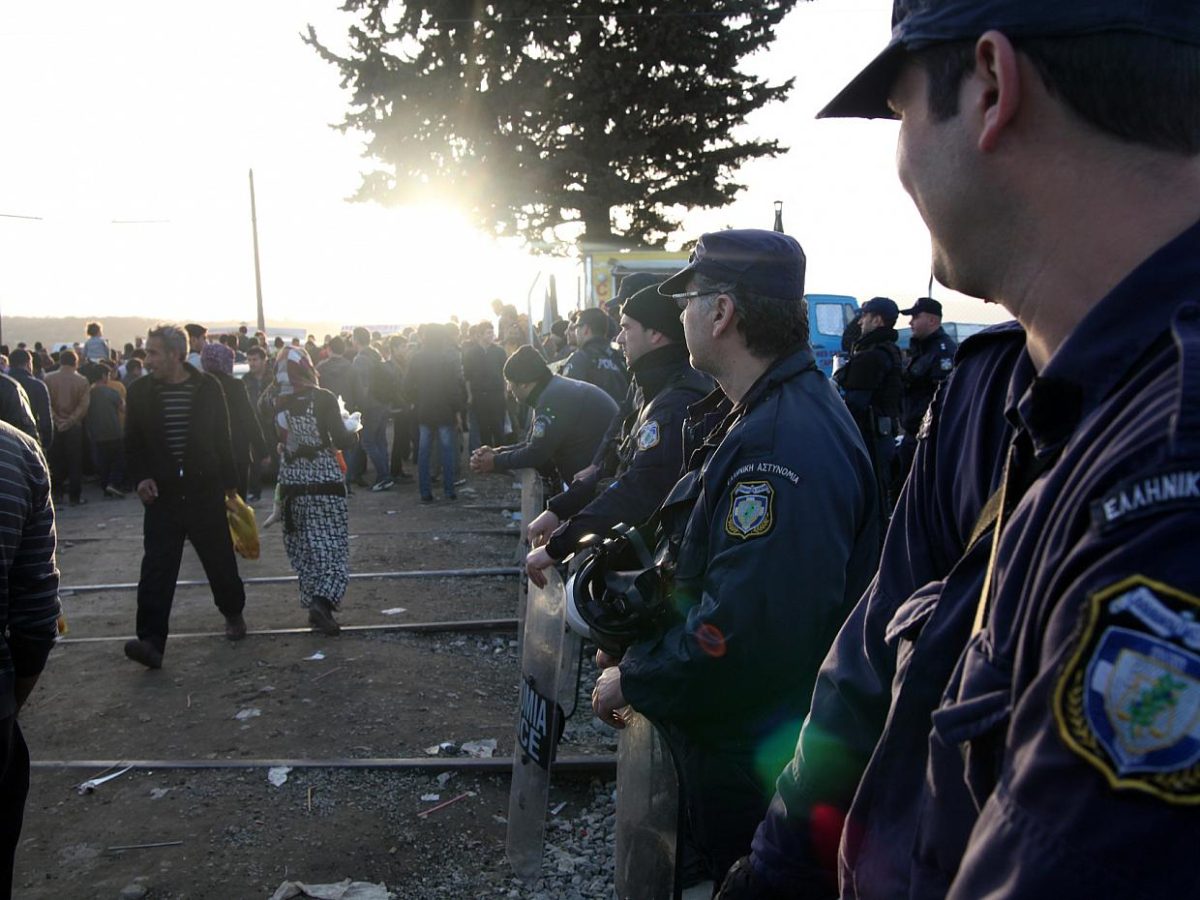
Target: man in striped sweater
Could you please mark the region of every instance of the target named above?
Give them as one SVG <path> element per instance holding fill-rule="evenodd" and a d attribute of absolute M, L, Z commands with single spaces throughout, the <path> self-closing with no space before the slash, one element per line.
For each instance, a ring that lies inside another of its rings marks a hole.
<path fill-rule="evenodd" d="M 189 342 L 184 330 L 172 325 L 161 325 L 148 332 L 146 366 L 152 377 L 137 380 L 129 389 L 124 445 L 129 476 L 144 506 L 144 551 L 137 597 L 137 638 L 126 643 L 125 655 L 151 669 L 160 668 L 168 632 L 169 617 L 185 540 L 192 542 L 207 575 L 217 607 L 225 617 L 227 639 L 240 640 L 247 633 L 243 615 L 245 595 L 231 541 L 224 500 L 236 496 L 236 478 L 227 408 L 219 383 L 185 361 Z"/>
<path fill-rule="evenodd" d="M 0 632 L 0 898 L 10 897 L 14 856 L 21 830 L 25 802 L 29 787 L 29 754 L 17 722 L 17 712 L 29 696 L 45 664 L 57 633 L 59 573 L 55 565 L 54 511 L 50 496 L 50 481 L 45 459 L 35 439 L 0 421 L 0 622 L 3 626 Z"/>

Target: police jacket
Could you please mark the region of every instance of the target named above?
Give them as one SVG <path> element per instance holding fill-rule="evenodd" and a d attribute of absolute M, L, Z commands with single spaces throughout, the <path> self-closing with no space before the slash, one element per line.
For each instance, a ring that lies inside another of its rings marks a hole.
<path fill-rule="evenodd" d="M 901 425 L 906 434 L 915 436 L 936 389 L 948 376 L 952 368 L 957 345 L 940 326 L 937 330 L 923 339 L 911 338 L 904 364 L 903 375 L 904 392 L 901 407 Z"/>
<path fill-rule="evenodd" d="M 846 897 L 905 897 L 911 862 L 916 798 L 923 786 L 930 719 L 956 659 L 912 653 L 919 635 L 963 628 L 950 602 L 939 608 L 944 582 L 956 588 L 963 577 L 978 585 L 978 553 L 985 558 L 991 544 L 985 539 L 963 560 L 982 509 L 1002 478 L 1005 442 L 1011 430 L 1005 418 L 1008 378 L 1024 348 L 1024 332 L 1014 321 L 987 330 L 963 343 L 952 376 L 935 397 L 927 429 L 920 432 L 912 471 L 895 509 L 877 575 L 848 618 L 820 669 L 809 717 L 797 743 L 795 758 L 780 776 L 772 805 L 754 840 L 751 862 L 761 878 L 801 897 L 824 897 L 836 892 L 836 860 L 818 853 L 827 836 L 816 832 L 823 820 L 813 811 L 835 809 L 839 820 L 854 816 L 855 828 L 845 839 L 843 869 Z M 978 454 L 968 467 L 963 460 L 963 447 L 996 447 L 990 455 Z M 968 619 L 974 614 L 969 603 L 959 603 Z"/>
<path fill-rule="evenodd" d="M 549 376 L 531 395 L 528 402 L 533 409 L 533 418 L 525 441 L 513 446 L 498 448 L 493 461 L 495 469 L 502 471 L 521 468 L 534 468 L 560 483 L 588 465 L 617 408 L 616 403 L 602 390 L 593 385 L 559 376 Z"/>
<path fill-rule="evenodd" d="M 1102 896 L 1200 896 L 1200 874 L 1193 862 L 1200 816 L 1200 570 L 1195 561 L 1200 522 L 1200 237 L 1199 223 L 1156 252 L 1097 303 L 1069 335 L 1040 373 L 1022 356 L 1009 383 L 1007 415 L 1017 432 L 1010 455 L 1003 522 L 986 604 L 978 592 L 967 595 L 979 625 L 965 646 L 929 649 L 961 653 L 941 706 L 933 715 L 928 773 L 916 843 L 917 897 L 946 893 L 956 900 L 989 896 L 1080 898 Z"/>
<path fill-rule="evenodd" d="M 836 379 L 842 390 L 846 404 L 864 436 L 880 434 L 876 424 L 878 419 L 899 418 L 902 393 L 902 358 L 896 342 L 897 334 L 893 328 L 879 327 L 864 335 L 856 341 L 852 355 L 846 364 L 838 371 Z"/>
<path fill-rule="evenodd" d="M 575 351 L 563 365 L 560 374 L 565 377 L 590 383 L 602 388 L 615 402 L 620 403 L 625 396 L 629 382 L 622 354 L 613 349 L 606 337 L 593 337 Z"/>
<path fill-rule="evenodd" d="M 817 668 L 844 617 L 873 572 L 879 544 L 872 468 L 859 434 L 832 385 L 816 366 L 812 352 L 806 344 L 775 361 L 735 406 L 718 390 L 690 409 L 686 435 L 687 471 L 665 500 L 660 515 L 667 572 L 672 578 L 671 598 L 678 620 L 656 638 L 629 647 L 620 664 L 622 690 L 630 705 L 654 721 L 669 724 L 697 745 L 734 752 L 755 751 L 776 743 L 790 749 L 808 708 Z"/>
<path fill-rule="evenodd" d="M 679 478 L 683 465 L 683 428 L 688 406 L 712 391 L 712 380 L 690 366 L 686 344 L 675 343 L 650 351 L 633 363 L 636 409 L 626 418 L 617 454 L 616 480 L 595 498 L 596 479 L 572 483 L 569 490 L 549 500 L 548 508 L 564 522 L 550 539 L 546 549 L 552 558 L 560 560 L 576 550 L 580 540 L 588 534 L 602 535 L 618 523 L 640 524 L 650 518 Z"/>
<path fill-rule="evenodd" d="M 182 465 L 176 462 L 166 443 L 160 381 L 152 376 L 140 378 L 128 388 L 125 434 L 125 448 L 128 473 L 133 485 L 152 477 L 162 496 L 202 496 L 219 498 L 223 492 L 237 486 L 231 442 L 229 418 L 223 393 L 216 379 L 185 363 L 184 368 L 194 387 L 186 451 Z"/>

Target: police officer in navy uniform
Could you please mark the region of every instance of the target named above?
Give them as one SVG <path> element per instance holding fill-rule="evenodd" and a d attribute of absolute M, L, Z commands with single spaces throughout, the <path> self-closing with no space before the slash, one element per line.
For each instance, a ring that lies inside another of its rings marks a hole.
<path fill-rule="evenodd" d="M 616 479 L 597 496 L 598 475 L 572 482 L 570 489 L 550 499 L 546 510 L 529 524 L 529 537 L 532 549 L 525 562 L 530 578 L 539 586 L 544 581 L 541 571 L 578 550 L 581 540 L 590 535 L 602 535 L 619 523 L 639 524 L 650 518 L 680 476 L 683 463 L 683 428 L 688 406 L 712 391 L 712 380 L 691 367 L 678 307 L 674 301 L 659 294 L 656 282 L 642 289 L 622 305 L 619 341 L 633 377 L 634 409 L 625 419 L 617 452 Z"/>
<path fill-rule="evenodd" d="M 517 400 L 532 407 L 533 417 L 525 440 L 518 444 L 497 448 L 482 446 L 471 455 L 470 464 L 473 471 L 480 473 L 528 468 L 535 468 L 550 482 L 559 485 L 589 463 L 617 409 L 616 403 L 602 390 L 592 385 L 552 374 L 541 355 L 530 345 L 522 345 L 505 362 L 504 376 Z"/>
<path fill-rule="evenodd" d="M 901 310 L 901 314 L 910 316 L 911 335 L 905 357 L 903 373 L 903 393 L 900 418 L 903 437 L 900 447 L 900 465 L 902 477 L 909 471 L 915 451 L 918 432 L 936 389 L 950 374 L 957 345 L 942 327 L 942 304 L 933 298 L 921 297 L 909 309 Z"/>
<path fill-rule="evenodd" d="M 840 850 L 840 891 L 845 897 L 995 897 L 1200 896 L 1200 873 L 1192 863 L 1200 814 L 1200 571 L 1193 560 L 1200 523 L 1200 265 L 1200 6 L 1190 2 L 1057 4 L 996 0 L 897 4 L 891 45 L 825 110 L 825 115 L 899 117 L 899 175 L 932 232 L 935 276 L 950 287 L 1003 304 L 1025 328 L 1025 345 L 1014 361 L 978 381 L 979 396 L 955 392 L 958 371 L 930 410 L 931 429 L 958 429 L 979 412 L 980 397 L 1003 390 L 1007 433 L 977 436 L 961 445 L 958 466 L 967 477 L 1003 461 L 999 483 L 980 512 L 965 552 L 943 578 L 901 603 L 891 621 L 864 626 L 858 647 L 845 635 L 824 669 L 846 692 L 871 685 L 892 670 L 885 723 L 849 810 Z M 796 896 L 785 859 L 804 838 L 803 805 L 791 803 L 783 780 L 771 815 L 756 836 L 754 856 L 734 869 L 723 897 Z M 820 793 L 808 769 L 811 748 L 841 749 L 822 735 L 815 715 L 789 770 L 790 782 Z M 906 553 L 924 552 L 915 534 Z M 958 355 L 968 365 L 970 340 Z"/>
<path fill-rule="evenodd" d="M 803 252 L 794 238 L 772 231 L 736 230 L 702 235 L 689 265 L 659 288 L 679 302 L 692 365 L 712 375 L 721 388 L 691 407 L 685 433 L 686 471 L 657 514 L 661 574 L 674 615 L 666 629 L 629 647 L 620 661 L 601 656 L 602 671 L 592 698 L 597 717 L 618 727 L 626 704 L 650 719 L 665 733 L 678 763 L 691 838 L 717 884 L 730 864 L 745 851 L 770 798 L 773 781 L 788 758 L 808 707 L 818 664 L 874 568 L 878 545 L 876 499 L 870 462 L 852 418 L 817 365 L 807 339 Z"/>
<path fill-rule="evenodd" d="M 888 297 L 875 297 L 862 305 L 858 318 L 860 335 L 854 342 L 849 360 L 833 376 L 842 391 L 846 404 L 859 428 L 874 464 L 881 498 L 881 512 L 886 516 L 894 504 L 896 440 L 901 409 L 903 360 L 897 342 L 895 326 L 899 313 L 898 305 Z"/>
<path fill-rule="evenodd" d="M 628 388 L 629 378 L 621 354 L 613 349 L 609 335 L 611 320 L 603 310 L 594 307 L 580 311 L 575 328 L 577 348 L 566 361 L 559 373 L 565 377 L 587 382 L 602 388 L 617 403 L 623 402 Z"/>

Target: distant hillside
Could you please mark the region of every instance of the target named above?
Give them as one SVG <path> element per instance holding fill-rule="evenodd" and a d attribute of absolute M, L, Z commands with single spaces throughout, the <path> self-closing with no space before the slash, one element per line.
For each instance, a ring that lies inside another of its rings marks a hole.
<path fill-rule="evenodd" d="M 4 316 L 0 324 L 2 328 L 1 342 L 13 347 L 21 340 L 29 344 L 40 341 L 48 345 L 86 340 L 86 324 L 90 319 L 79 317 L 38 317 Z M 103 334 L 117 349 L 127 342 L 132 342 L 135 336 L 144 336 L 150 328 L 157 324 L 160 320 L 138 317 L 102 317 Z M 321 340 L 325 334 L 333 334 L 340 327 L 340 323 L 323 322 L 268 321 L 268 334 L 272 326 L 282 328 L 304 328 Z M 254 331 L 254 322 L 246 322 L 250 329 Z"/>

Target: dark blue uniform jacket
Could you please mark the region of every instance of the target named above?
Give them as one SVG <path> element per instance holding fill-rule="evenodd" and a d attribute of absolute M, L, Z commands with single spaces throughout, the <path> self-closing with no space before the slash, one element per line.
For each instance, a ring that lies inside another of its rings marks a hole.
<path fill-rule="evenodd" d="M 497 449 L 493 464 L 498 471 L 532 467 L 558 483 L 571 479 L 574 473 L 588 466 L 617 408 L 617 404 L 602 390 L 593 385 L 559 376 L 553 376 L 530 396 L 529 402 L 533 409 L 533 417 L 525 442 Z"/>
<path fill-rule="evenodd" d="M 872 470 L 858 432 L 832 384 L 815 366 L 812 352 L 806 347 L 777 360 L 734 407 L 719 390 L 691 408 L 688 430 L 687 472 L 666 498 L 661 515 L 662 531 L 672 540 L 673 598 L 679 621 L 656 639 L 631 646 L 620 663 L 623 693 L 634 708 L 656 722 L 670 724 L 706 750 L 752 751 L 783 739 L 791 746 L 807 711 L 817 668 L 842 620 L 873 570 L 878 544 Z"/>
<path fill-rule="evenodd" d="M 618 523 L 641 524 L 656 511 L 681 474 L 683 459 L 683 432 L 688 406 L 712 391 L 712 381 L 691 367 L 686 346 L 681 343 L 658 348 L 642 356 L 632 365 L 636 388 L 634 412 L 626 418 L 617 452 L 618 460 L 617 479 L 596 497 L 597 478 L 573 483 L 568 491 L 551 499 L 547 506 L 564 522 L 547 543 L 550 556 L 560 560 L 576 550 L 580 540 L 590 534 L 602 535 Z"/>
<path fill-rule="evenodd" d="M 861 836 L 857 816 L 888 815 L 862 799 L 871 787 L 864 778 L 844 835 L 841 877 L 843 895 L 867 897 L 1179 897 L 1200 895 L 1200 872 L 1192 862 L 1200 816 L 1200 569 L 1195 560 L 1200 529 L 1200 240 L 1198 224 L 1153 255 L 1096 305 L 1039 374 L 1023 353 L 1007 378 L 1000 372 L 985 390 L 1006 386 L 1006 417 L 1013 432 L 1012 450 L 994 442 L 963 444 L 963 467 L 969 472 L 995 465 L 997 448 L 1008 456 L 1007 508 L 990 579 L 986 577 L 991 540 L 983 540 L 953 569 L 922 609 L 917 602 L 885 632 L 900 640 L 888 730 L 871 760 L 896 760 L 897 783 L 887 786 L 892 802 L 910 811 L 906 832 Z M 929 719 L 899 705 L 912 681 L 928 696 L 945 659 L 955 660 Z M 926 767 L 920 780 L 899 760 L 926 724 Z M 950 406 L 948 392 L 938 427 L 969 414 L 970 395 Z M 987 604 L 980 603 L 984 580 L 990 584 Z"/>

